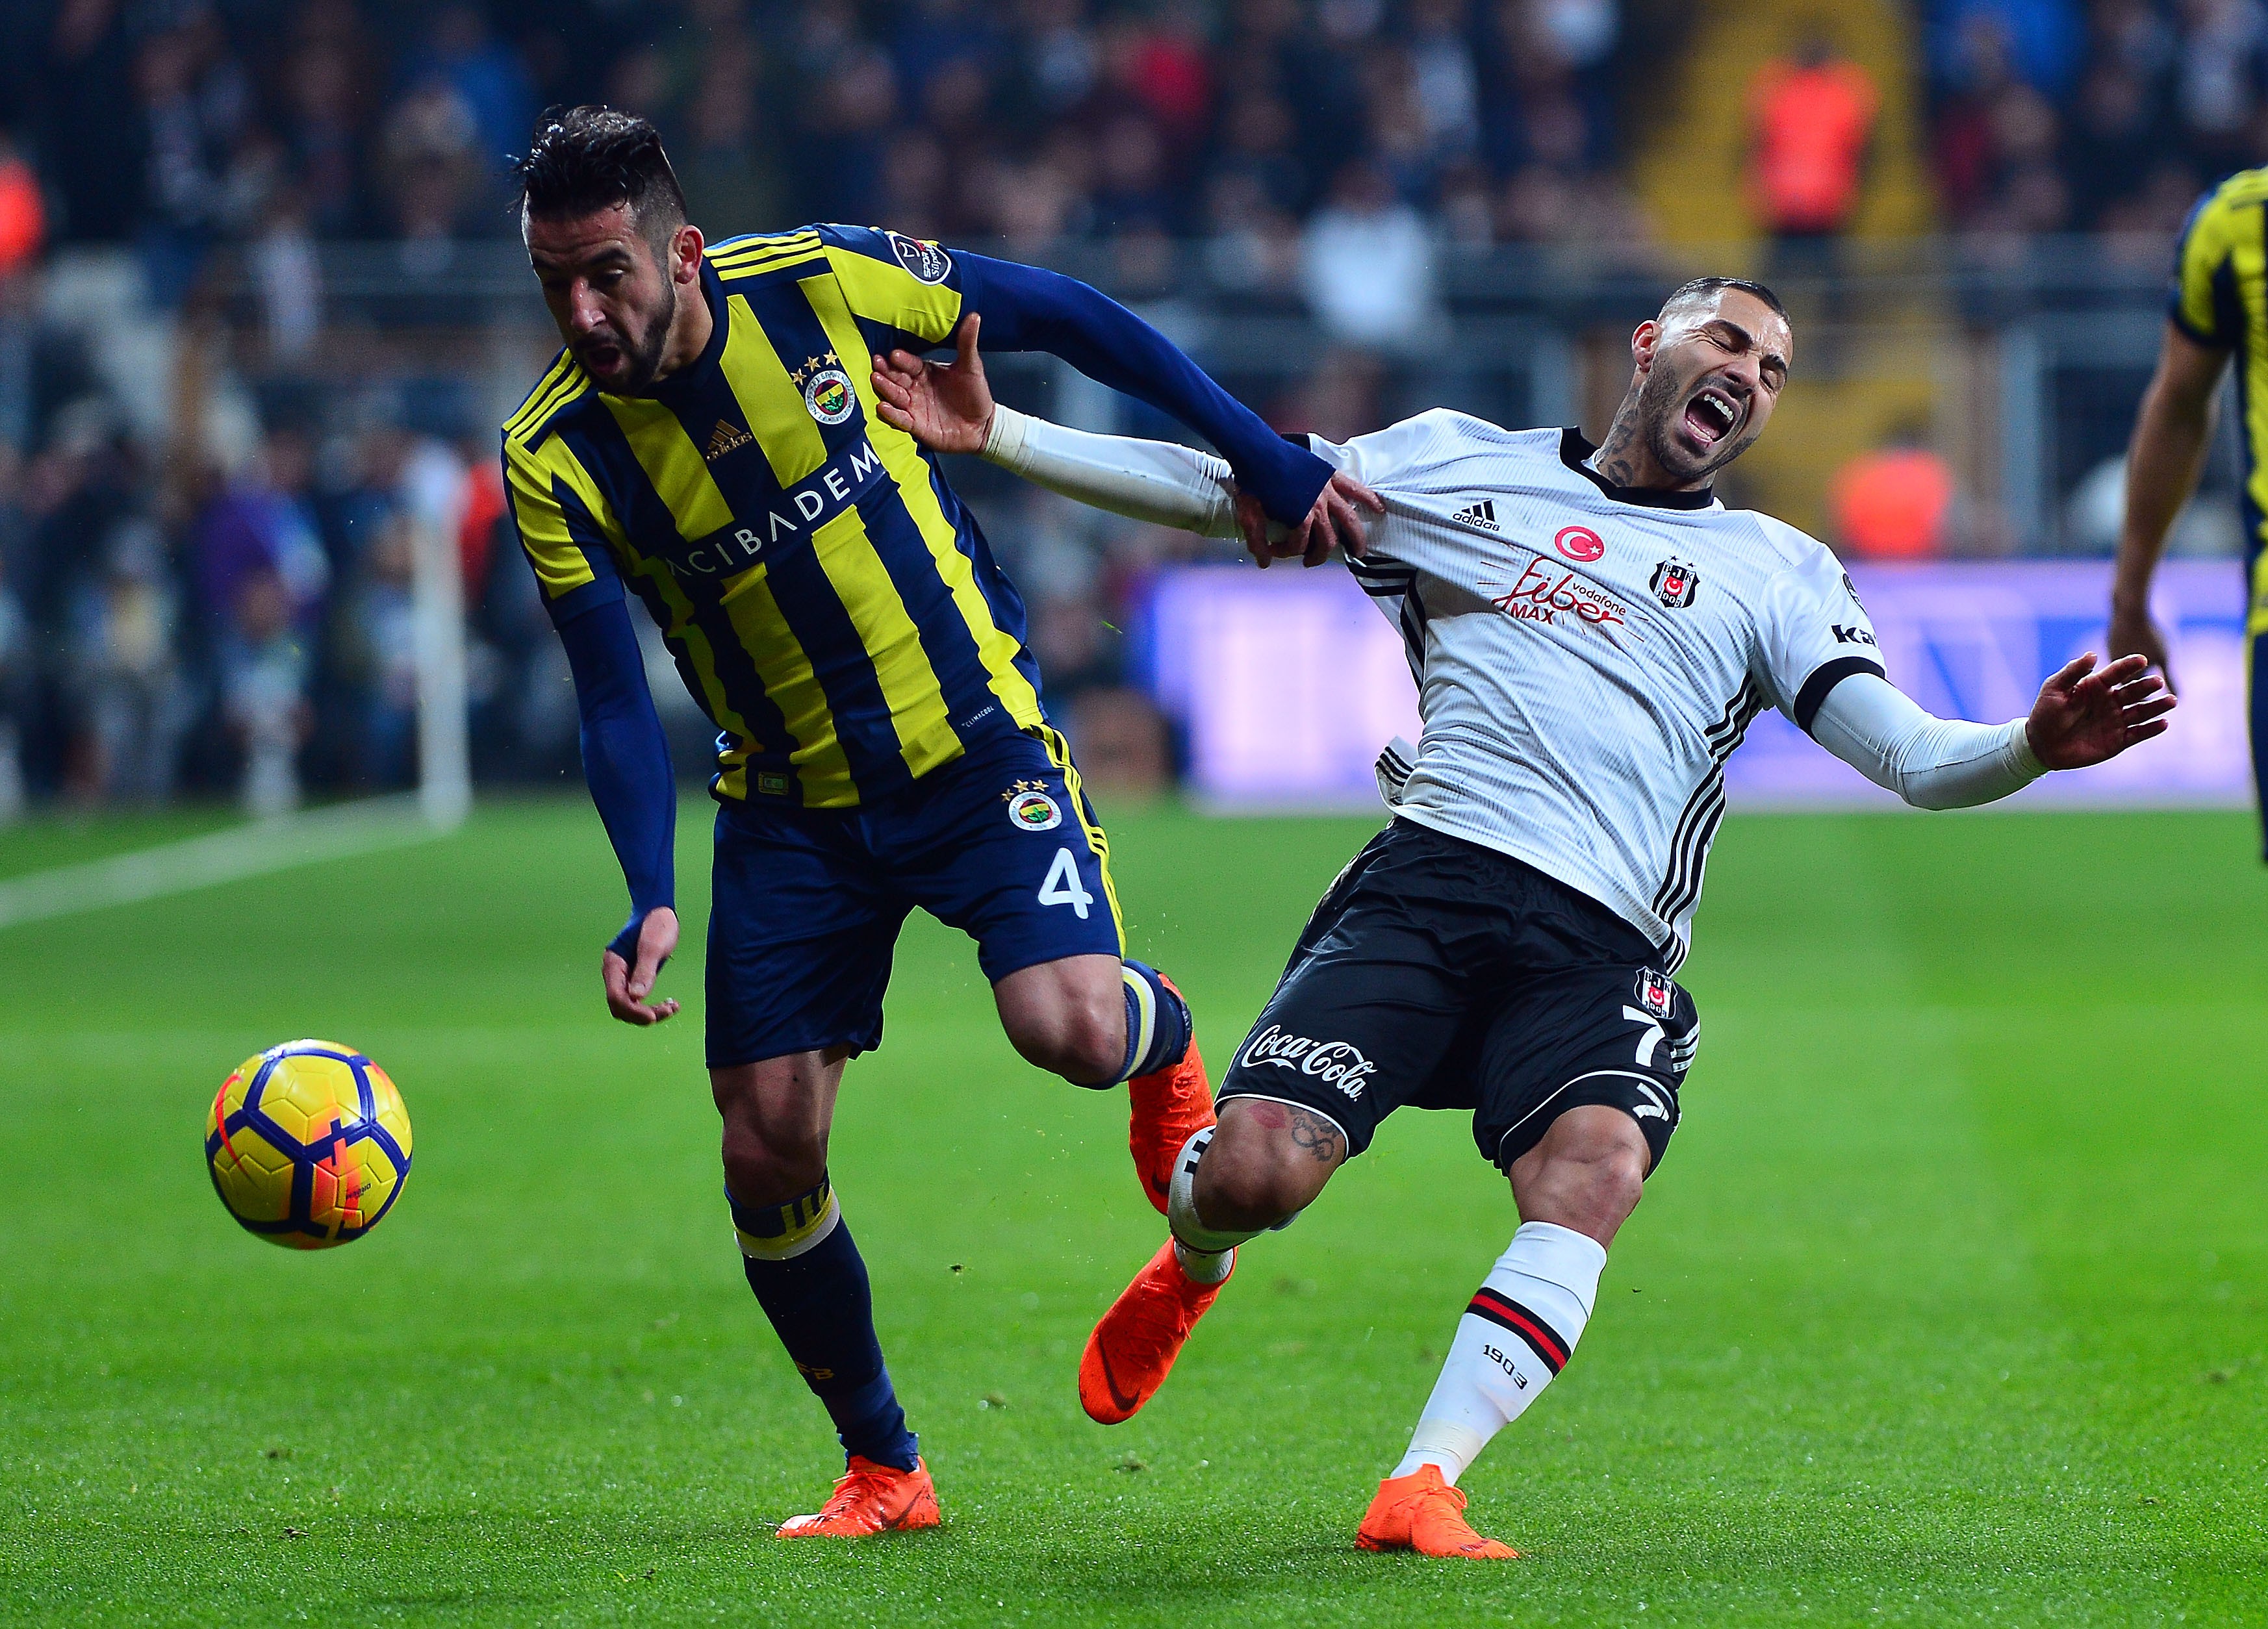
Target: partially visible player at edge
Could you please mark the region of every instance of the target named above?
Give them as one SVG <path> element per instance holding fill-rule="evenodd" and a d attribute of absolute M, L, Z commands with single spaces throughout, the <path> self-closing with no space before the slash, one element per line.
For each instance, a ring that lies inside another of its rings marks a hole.
<path fill-rule="evenodd" d="M 1246 1241 L 1300 1212 L 1397 1106 L 1471 1108 L 1480 1151 L 1507 1174 L 1521 1224 L 1468 1307 L 1405 1456 L 1383 1481 L 1357 1533 L 1362 1547 L 1500 1559 L 1516 1552 L 1467 1525 L 1457 1476 L 1568 1362 L 1593 1310 L 1608 1248 L 1669 1144 L 1699 1030 L 1691 998 L 1675 984 L 1724 798 L 1722 767 L 1757 712 L 1771 704 L 1867 776 L 1923 807 L 1965 806 L 2009 795 L 2044 772 L 2097 763 L 2161 730 L 2172 701 L 2138 656 L 2099 669 L 2084 655 L 2050 679 L 2029 719 L 1992 727 L 1933 718 L 1889 683 L 1852 583 L 1823 546 L 1776 519 L 1722 506 L 1710 483 L 1767 425 L 1794 350 L 1785 311 L 1761 285 L 1712 277 L 1682 287 L 1632 335 L 1633 378 L 1602 447 L 1570 429 L 1515 432 L 1440 409 L 1339 446 L 1314 438 L 1343 496 L 1382 516 L 1348 565 L 1405 638 L 1425 724 L 1419 749 L 1388 748 L 1379 777 L 1396 817 L 1331 885 L 1220 1088 L 1218 1126 L 1194 1133 L 1175 1167 L 1167 1213 L 1173 1236 L 1096 1326 L 1079 1369 L 1082 1404 L 1104 1424 L 1129 1419 L 1155 1391 Z M 1258 507 L 1219 462 L 1182 447 L 1076 433 L 993 407 L 972 342 L 949 367 L 894 353 L 877 381 L 884 417 L 939 449 L 974 451 L 1067 495 L 1147 520 L 1247 540 L 1256 554 L 1322 558 L 1332 539 L 1307 526 L 1270 544 Z"/>
<path fill-rule="evenodd" d="M 2111 655 L 2142 654 L 2175 686 L 2163 637 L 2149 615 L 2150 584 L 2171 524 L 2197 488 L 2211 437 L 2216 397 L 2233 356 L 2239 358 L 2243 421 L 2241 427 L 2247 613 L 2245 635 L 2249 730 L 2257 789 L 2262 799 L 2264 857 L 2268 857 L 2268 246 L 2264 246 L 2263 211 L 2268 209 L 2268 167 L 2232 175 L 2200 199 L 2180 235 L 2161 356 L 2140 407 L 2128 454 L 2125 503 L 2114 574 L 2108 641 Z"/>
<path fill-rule="evenodd" d="M 936 1495 L 882 1361 L 865 1271 L 828 1178 L 828 1132 L 845 1059 L 877 1046 L 895 936 L 916 905 L 973 935 L 1006 1033 L 1023 1057 L 1082 1086 L 1130 1085 L 1130 1146 L 1146 1191 L 1161 1211 L 1173 1156 L 1212 1113 L 1186 1005 L 1158 972 L 1126 958 L 1105 841 L 1064 740 L 1048 723 L 1020 598 L 929 454 L 873 415 L 870 350 L 934 345 L 984 313 L 995 344 L 1049 351 L 1205 434 L 1278 522 L 1307 523 L 1330 474 L 1322 460 L 1281 440 L 1132 314 L 1075 281 L 870 229 L 827 225 L 706 245 L 650 123 L 587 106 L 545 114 L 519 166 L 526 248 L 565 348 L 502 432 L 511 511 L 572 667 L 587 780 L 630 887 L 630 917 L 601 957 L 608 1006 L 626 1024 L 662 1023 L 678 1003 L 647 999 L 678 938 L 672 857 L 676 791 L 623 591 L 645 603 L 693 698 L 718 727 L 716 842 L 707 980 L 707 1049 L 729 1203 L 750 1288 L 836 1427 L 849 1465 L 822 1511 L 784 1524 L 782 1536 L 850 1536 L 935 1523 Z"/>

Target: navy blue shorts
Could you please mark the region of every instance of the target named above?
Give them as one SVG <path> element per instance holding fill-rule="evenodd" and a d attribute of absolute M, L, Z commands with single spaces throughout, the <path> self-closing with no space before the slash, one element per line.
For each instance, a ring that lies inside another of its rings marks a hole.
<path fill-rule="evenodd" d="M 818 1048 L 870 1050 L 879 1045 L 895 943 L 907 914 L 917 906 L 977 940 L 981 970 L 993 982 L 1026 967 L 1079 954 L 1123 955 L 1123 928 L 1108 867 L 1108 846 L 1061 735 L 1046 726 L 984 743 L 896 793 L 854 809 L 806 809 L 757 798 L 721 806 L 717 822 L 706 980 L 708 1065 L 718 1068 Z"/>

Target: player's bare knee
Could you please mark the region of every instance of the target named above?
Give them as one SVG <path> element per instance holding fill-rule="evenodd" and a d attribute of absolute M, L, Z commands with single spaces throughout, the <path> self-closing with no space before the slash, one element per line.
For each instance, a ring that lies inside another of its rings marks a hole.
<path fill-rule="evenodd" d="M 1624 1111 L 1602 1105 L 1585 1105 L 1562 1116 L 1537 1145 L 1514 1163 L 1509 1174 L 1521 1214 L 1527 1220 L 1553 1222 L 1607 1242 L 1640 1202 L 1652 1154 L 1636 1122 Z"/>
<path fill-rule="evenodd" d="M 783 1203 L 817 1186 L 827 1172 L 827 1140 L 817 1130 L 765 1130 L 749 1123 L 726 1121 L 721 1151 L 727 1189 L 739 1203 L 753 1206 Z"/>
<path fill-rule="evenodd" d="M 1195 1175 L 1194 1197 L 1200 1219 L 1209 1226 L 1229 1229 L 1267 1228 L 1297 1213 L 1313 1200 L 1344 1156 L 1344 1139 L 1329 1122 L 1304 1110 L 1257 1099 L 1235 1099 L 1224 1106 L 1219 1126 Z"/>
<path fill-rule="evenodd" d="M 1033 1064 L 1081 1083 L 1116 1081 L 1125 1052 L 1123 986 L 1117 958 L 1100 954 L 1074 956 L 1020 969 L 997 980 L 993 990 L 1004 1031 L 1019 1054 Z"/>

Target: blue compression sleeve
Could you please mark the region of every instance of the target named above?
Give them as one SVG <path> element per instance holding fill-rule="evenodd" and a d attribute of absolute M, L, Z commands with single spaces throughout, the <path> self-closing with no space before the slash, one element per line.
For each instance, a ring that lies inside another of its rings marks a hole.
<path fill-rule="evenodd" d="M 1049 352 L 1100 383 L 1136 397 L 1204 437 L 1227 460 L 1241 485 L 1258 497 L 1270 518 L 1291 526 L 1304 519 L 1331 474 L 1331 466 L 1302 446 L 1292 445 L 1219 385 L 1152 327 L 1086 283 L 1039 268 L 958 253 L 964 308 L 983 317 L 982 344 L 989 349 Z"/>
<path fill-rule="evenodd" d="M 580 742 L 586 781 L 622 870 L 632 903 L 629 921 L 608 947 L 634 962 L 638 931 L 651 910 L 674 905 L 674 850 L 676 794 L 666 743 L 646 681 L 643 657 L 626 603 L 618 598 L 596 604 L 557 628 L 571 669 L 581 723 Z"/>

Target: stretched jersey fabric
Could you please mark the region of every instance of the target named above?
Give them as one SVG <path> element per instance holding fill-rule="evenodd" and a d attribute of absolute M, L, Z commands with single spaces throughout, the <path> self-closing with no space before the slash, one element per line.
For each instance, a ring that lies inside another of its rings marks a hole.
<path fill-rule="evenodd" d="M 2233 353 L 2237 383 L 2243 456 L 2242 502 L 2249 607 L 2247 627 L 2250 734 L 2257 782 L 2262 789 L 2264 816 L 2268 816 L 2268 168 L 2256 168 L 2232 175 L 2201 199 L 2183 229 L 2177 248 L 2169 317 L 2192 341 Z"/>
<path fill-rule="evenodd" d="M 967 309 L 985 311 L 989 341 L 1046 348 L 1183 417 L 1265 485 L 1275 508 L 1303 510 L 1329 470 L 1284 444 L 1131 315 L 1070 281 L 869 229 L 823 225 L 779 236 L 735 238 L 707 250 L 699 284 L 715 322 L 703 355 L 638 398 L 601 393 L 564 350 L 503 430 L 503 463 L 513 517 L 556 623 L 634 591 L 652 613 L 691 694 L 721 730 L 712 790 L 722 799 L 776 798 L 810 807 L 851 807 L 906 785 L 986 739 L 1039 724 L 1044 715 L 1020 598 L 994 562 L 981 530 L 921 447 L 874 416 L 870 375 L 875 352 L 927 349 L 949 337 Z"/>
<path fill-rule="evenodd" d="M 1722 767 L 1759 711 L 1775 706 L 1808 731 L 1829 692 L 1852 673 L 1883 675 L 1871 625 L 1849 577 L 1825 547 L 1775 518 L 1725 507 L 1711 495 L 1619 488 L 1583 466 L 1593 448 L 1574 429 L 1510 431 L 1461 414 L 1437 409 L 1341 446 L 1314 440 L 1315 450 L 1381 493 L 1388 512 L 1371 527 L 1368 555 L 1348 565 L 1403 636 L 1419 689 L 1424 737 L 1395 800 L 1402 817 L 1519 859 L 1604 903 L 1659 944 L 1672 972 L 1685 957 L 1708 853 L 1727 805 Z"/>

